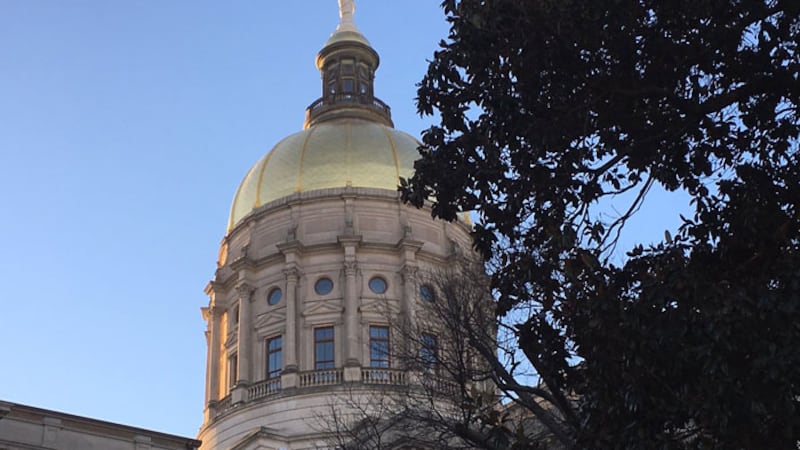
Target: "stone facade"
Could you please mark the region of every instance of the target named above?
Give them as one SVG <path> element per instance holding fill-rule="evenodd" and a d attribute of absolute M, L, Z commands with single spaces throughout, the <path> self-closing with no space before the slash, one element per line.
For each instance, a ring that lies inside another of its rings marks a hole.
<path fill-rule="evenodd" d="M 225 239 L 216 278 L 209 284 L 210 306 L 202 311 L 208 321 L 209 356 L 205 421 L 199 436 L 205 449 L 293 448 L 318 448 L 325 445 L 324 426 L 320 421 L 337 395 L 367 396 L 413 382 L 418 376 L 390 359 L 388 363 L 371 360 L 370 332 L 376 328 L 391 330 L 390 323 L 405 320 L 414 321 L 415 313 L 424 307 L 416 274 L 434 271 L 447 266 L 459 248 L 468 248 L 470 240 L 466 224 L 431 220 L 429 210 L 409 208 L 401 203 L 396 192 L 379 189 L 343 188 L 300 193 L 266 205 L 241 222 Z M 320 368 L 320 355 L 315 354 L 315 332 L 321 329 L 333 329 L 333 362 Z M 280 377 L 269 377 L 269 342 L 277 337 L 282 340 Z M 323 278 L 332 282 L 330 293 L 317 292 L 314 285 Z M 270 294 L 280 289 L 281 299 L 270 305 Z M 390 331 L 389 346 L 398 338 Z"/>
<path fill-rule="evenodd" d="M 303 131 L 287 136 L 249 170 L 234 197 L 227 234 L 223 239 L 215 276 L 206 289 L 211 301 L 202 311 L 207 324 L 208 359 L 204 422 L 199 435 L 204 450 L 299 449 L 325 448 L 332 444 L 325 418 L 333 412 L 347 418 L 362 413 L 352 403 L 367 404 L 369 399 L 398 395 L 405 388 L 451 386 L 419 368 L 405 367 L 393 355 L 394 347 L 411 348 L 407 334 L 402 340 L 394 324 L 406 324 L 437 346 L 437 330 L 416 319 L 432 296 L 421 291 L 420 277 L 443 271 L 471 244 L 467 223 L 434 221 L 428 208 L 417 209 L 403 205 L 396 190 L 401 177 L 411 176 L 420 143 L 409 135 L 394 129 L 389 107 L 374 95 L 374 75 L 380 59 L 353 22 L 354 3 L 340 1 L 342 22 L 315 58 L 322 80 L 322 96 L 307 108 Z M 343 395 L 353 401 L 334 412 L 331 406 Z"/>
<path fill-rule="evenodd" d="M 0 402 L 0 450 L 174 450 L 193 450 L 199 448 L 200 442 L 193 439 L 128 426 L 14 403 Z"/>

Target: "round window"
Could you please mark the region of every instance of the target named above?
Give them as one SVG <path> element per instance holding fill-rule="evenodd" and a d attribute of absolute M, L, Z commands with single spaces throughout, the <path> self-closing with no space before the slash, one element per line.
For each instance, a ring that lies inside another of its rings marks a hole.
<path fill-rule="evenodd" d="M 273 306 L 278 304 L 281 300 L 282 296 L 282 292 L 281 289 L 276 287 L 272 289 L 269 293 L 267 297 L 268 304 Z"/>
<path fill-rule="evenodd" d="M 370 279 L 368 284 L 371 291 L 377 294 L 384 294 L 387 289 L 387 284 L 386 280 L 381 277 L 375 276 Z"/>
<path fill-rule="evenodd" d="M 435 295 L 433 290 L 431 286 L 427 285 L 423 285 L 421 286 L 420 287 L 419 292 L 421 299 L 427 302 L 433 302 L 435 299 Z"/>
<path fill-rule="evenodd" d="M 315 284 L 315 292 L 319 295 L 327 295 L 332 291 L 333 287 L 333 281 L 328 278 L 320 278 Z"/>

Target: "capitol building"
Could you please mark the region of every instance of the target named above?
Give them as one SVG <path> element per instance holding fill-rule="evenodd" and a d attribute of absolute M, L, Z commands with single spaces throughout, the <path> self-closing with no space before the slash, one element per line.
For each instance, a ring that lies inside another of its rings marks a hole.
<path fill-rule="evenodd" d="M 393 126 L 390 107 L 377 97 L 376 76 L 380 56 L 355 25 L 353 0 L 340 0 L 340 23 L 315 58 L 321 77 L 321 95 L 307 107 L 302 130 L 286 136 L 249 169 L 234 196 L 214 275 L 206 289 L 209 301 L 201 311 L 206 322 L 207 362 L 203 423 L 195 440 L 14 404 L 0 403 L 0 449 L 199 449 L 203 450 L 312 449 L 335 447 L 324 419 L 332 414 L 357 419 L 357 411 L 348 411 L 346 406 L 366 399 L 390 397 L 432 378 L 430 367 L 411 367 L 396 356 L 398 348 L 416 352 L 432 366 L 441 347 L 440 330 L 421 319 L 438 294 L 426 275 L 446 269 L 471 244 L 467 220 L 451 223 L 433 220 L 429 208 L 416 209 L 401 202 L 397 188 L 400 178 L 411 176 L 420 141 Z M 397 331 L 399 323 L 418 331 L 414 346 Z"/>

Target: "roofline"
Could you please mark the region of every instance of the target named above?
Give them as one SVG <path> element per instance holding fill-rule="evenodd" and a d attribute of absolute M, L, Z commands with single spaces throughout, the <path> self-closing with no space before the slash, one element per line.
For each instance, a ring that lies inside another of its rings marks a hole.
<path fill-rule="evenodd" d="M 184 443 L 187 450 L 195 450 L 201 445 L 201 441 L 191 438 L 107 421 L 37 407 L 0 400 L 0 420 L 8 420 L 15 416 L 24 421 L 26 415 L 30 421 L 30 416 L 57 419 L 68 422 L 78 429 L 83 427 L 88 431 L 95 431 L 99 429 L 111 436 L 133 438 L 137 436 L 145 436 L 178 443 Z"/>

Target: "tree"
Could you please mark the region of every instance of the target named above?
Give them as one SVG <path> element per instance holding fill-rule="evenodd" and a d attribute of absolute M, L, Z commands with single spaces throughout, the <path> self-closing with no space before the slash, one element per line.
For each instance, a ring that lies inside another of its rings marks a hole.
<path fill-rule="evenodd" d="M 479 219 L 473 233 L 474 243 L 490 268 L 499 324 L 513 329 L 517 347 L 534 369 L 542 390 L 536 391 L 513 375 L 504 383 L 501 369 L 492 376 L 523 409 L 526 395 L 564 419 L 547 425 L 565 446 L 593 448 L 794 448 L 800 438 L 800 162 L 798 147 L 800 91 L 800 2 L 789 0 L 584 0 L 445 0 L 442 5 L 451 28 L 418 88 L 418 111 L 423 114 L 439 113 L 441 122 L 426 131 L 415 175 L 401 184 L 403 199 L 417 206 L 432 198 L 433 216 L 453 221 L 458 211 L 473 210 Z M 623 263 L 614 263 L 619 235 L 655 187 L 687 196 L 695 213 L 656 245 L 627 248 Z M 631 198 L 628 208 L 613 218 L 608 216 L 607 199 Z"/>
<path fill-rule="evenodd" d="M 365 390 L 357 382 L 330 399 L 329 407 L 318 418 L 319 430 L 330 436 L 329 445 L 340 449 L 382 450 L 403 448 L 426 449 L 510 449 L 524 441 L 530 448 L 557 449 L 551 432 L 539 424 L 522 427 L 530 422 L 528 414 L 519 414 L 517 408 L 499 408 L 497 388 L 492 381 L 495 369 L 491 364 L 500 365 L 497 350 L 505 348 L 503 340 L 499 341 L 485 273 L 481 266 L 454 260 L 451 268 L 443 272 L 421 274 L 422 284 L 430 289 L 431 297 L 417 312 L 414 320 L 400 320 L 388 309 L 385 316 L 391 325 L 393 346 L 391 352 L 392 369 L 374 369 L 370 374 L 370 388 Z M 545 411 L 533 404 L 547 422 L 560 422 L 558 411 Z M 405 383 L 394 383 L 390 378 L 395 368 L 403 368 L 406 379 Z M 383 390 L 375 390 L 376 385 L 383 384 Z"/>

